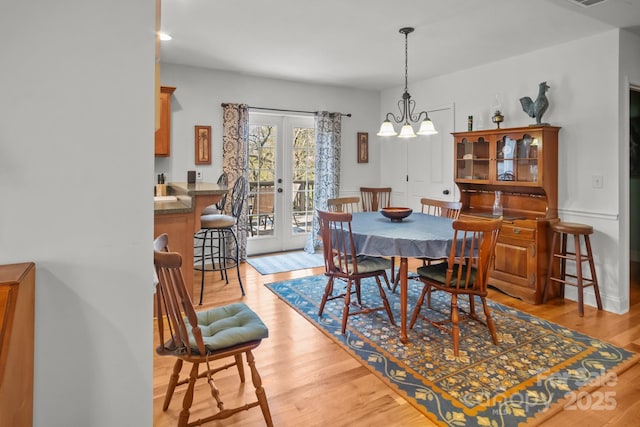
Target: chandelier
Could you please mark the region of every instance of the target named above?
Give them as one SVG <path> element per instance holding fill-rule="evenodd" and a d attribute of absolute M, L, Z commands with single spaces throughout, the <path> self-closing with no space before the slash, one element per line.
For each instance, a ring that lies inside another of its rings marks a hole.
<path fill-rule="evenodd" d="M 427 111 L 421 111 L 418 115 L 414 115 L 415 101 L 411 99 L 411 95 L 408 92 L 408 35 L 415 30 L 411 27 L 400 28 L 399 32 L 405 35 L 405 86 L 402 98 L 398 103 L 398 107 L 401 115 L 397 116 L 390 112 L 386 116 L 385 120 L 381 125 L 378 136 L 393 136 L 397 135 L 392 123 L 391 119 L 397 123 L 404 123 L 398 136 L 400 138 L 412 138 L 418 135 L 432 135 L 438 133 L 428 115 Z M 411 123 L 417 123 L 422 120 L 419 130 L 415 134 Z"/>

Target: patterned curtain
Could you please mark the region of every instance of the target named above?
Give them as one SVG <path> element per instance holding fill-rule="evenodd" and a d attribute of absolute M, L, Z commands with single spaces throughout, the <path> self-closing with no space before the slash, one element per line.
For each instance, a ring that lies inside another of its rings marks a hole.
<path fill-rule="evenodd" d="M 315 119 L 315 173 L 314 196 L 314 209 L 327 210 L 327 199 L 338 197 L 340 184 L 341 123 L 341 114 L 323 111 L 316 114 Z M 320 247 L 319 224 L 316 213 L 314 213 L 311 232 L 305 246 L 305 251 L 311 253 Z"/>
<path fill-rule="evenodd" d="M 229 188 L 233 188 L 237 178 L 241 176 L 248 177 L 248 147 L 249 119 L 248 106 L 244 104 L 223 104 L 223 172 L 227 174 Z M 242 261 L 246 259 L 246 247 L 248 231 L 248 205 L 245 194 L 245 201 L 243 205 L 242 211 L 237 221 L 237 236 L 239 248 L 239 257 Z M 225 208 L 225 213 L 230 214 L 231 203 L 227 202 Z"/>

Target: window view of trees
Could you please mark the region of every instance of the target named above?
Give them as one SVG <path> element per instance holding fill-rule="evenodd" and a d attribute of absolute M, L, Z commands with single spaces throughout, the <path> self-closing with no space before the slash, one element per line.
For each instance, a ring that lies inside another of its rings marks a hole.
<path fill-rule="evenodd" d="M 248 176 L 250 184 L 249 198 L 251 223 L 251 235 L 271 235 L 274 231 L 274 197 L 277 190 L 276 182 L 276 161 L 277 127 L 271 125 L 258 124 L 250 125 L 249 138 L 249 165 Z M 294 233 L 301 233 L 310 231 L 313 211 L 313 190 L 315 177 L 314 140 L 314 128 L 293 127 L 291 162 L 292 184 L 292 213 L 291 224 Z"/>

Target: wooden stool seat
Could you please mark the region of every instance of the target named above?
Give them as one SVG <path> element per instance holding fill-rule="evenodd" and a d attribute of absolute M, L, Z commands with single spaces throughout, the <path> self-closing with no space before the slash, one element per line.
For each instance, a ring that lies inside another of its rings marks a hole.
<path fill-rule="evenodd" d="M 580 317 L 584 315 L 583 292 L 584 288 L 591 286 L 593 287 L 598 309 L 602 311 L 602 304 L 597 279 L 592 250 L 589 237 L 593 232 L 593 227 L 585 224 L 558 221 L 549 225 L 553 234 L 549 258 L 548 271 L 543 294 L 543 302 L 546 302 L 547 296 L 547 292 L 550 282 L 555 282 L 560 284 L 560 297 L 564 297 L 564 285 L 576 286 L 578 290 L 578 308 Z M 566 270 L 566 260 L 575 262 L 576 270 L 576 274 L 569 274 Z M 558 277 L 553 276 L 553 267 L 555 259 L 560 259 L 560 269 Z M 567 241 L 570 234 L 574 239 L 574 252 L 567 251 Z M 582 263 L 588 262 L 591 276 L 586 278 L 583 274 Z M 582 236 L 587 253 L 582 253 L 581 246 L 580 236 Z M 558 241 L 560 237 L 560 251 L 556 252 L 556 245 Z M 576 280 L 567 280 L 569 278 Z"/>
<path fill-rule="evenodd" d="M 550 225 L 553 232 L 563 233 L 567 234 L 578 235 L 589 235 L 593 234 L 593 227 L 589 225 L 577 223 L 567 222 L 557 222 Z"/>

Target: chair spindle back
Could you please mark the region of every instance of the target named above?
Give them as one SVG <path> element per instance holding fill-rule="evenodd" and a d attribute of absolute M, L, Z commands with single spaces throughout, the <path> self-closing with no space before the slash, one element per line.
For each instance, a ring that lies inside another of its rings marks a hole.
<path fill-rule="evenodd" d="M 392 188 L 390 187 L 375 188 L 369 187 L 360 187 L 362 202 L 362 207 L 364 212 L 374 212 L 386 207 L 390 207 L 390 204 Z"/>
<path fill-rule="evenodd" d="M 346 277 L 350 275 L 349 269 L 352 269 L 351 274 L 358 274 L 355 250 L 351 228 L 352 214 L 341 212 L 330 212 L 318 210 L 318 214 L 321 238 L 323 243 L 324 258 L 326 273 Z"/>

